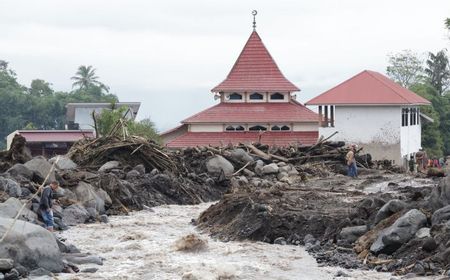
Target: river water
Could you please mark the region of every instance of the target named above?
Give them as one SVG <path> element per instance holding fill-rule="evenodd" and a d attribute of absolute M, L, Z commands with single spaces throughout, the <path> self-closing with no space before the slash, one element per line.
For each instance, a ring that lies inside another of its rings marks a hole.
<path fill-rule="evenodd" d="M 81 265 L 80 268 L 97 267 L 97 273 L 61 274 L 58 279 L 182 279 L 188 280 L 237 279 L 306 279 L 393 279 L 391 275 L 371 271 L 349 270 L 333 267 L 320 267 L 312 257 L 300 246 L 289 246 L 275 245 L 259 242 L 222 242 L 212 239 L 207 235 L 198 232 L 190 222 L 209 206 L 209 203 L 191 206 L 166 205 L 142 211 L 134 212 L 127 216 L 111 216 L 109 224 L 85 224 L 74 227 L 60 234 L 70 243 L 74 243 L 83 252 L 88 252 L 105 258 L 104 266 L 90 265 Z M 197 252 L 177 251 L 174 246 L 175 241 L 191 233 L 197 233 L 208 242 L 207 248 Z M 337 271 L 341 271 L 351 276 L 346 278 L 336 277 Z"/>

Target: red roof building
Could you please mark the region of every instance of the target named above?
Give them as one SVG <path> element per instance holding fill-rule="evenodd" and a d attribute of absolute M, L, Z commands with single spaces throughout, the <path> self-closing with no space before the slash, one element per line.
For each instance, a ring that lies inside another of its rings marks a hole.
<path fill-rule="evenodd" d="M 364 148 L 364 151 L 370 153 L 375 160 L 389 160 L 398 165 L 404 165 L 421 147 L 421 123 L 424 119 L 419 106 L 431 104 L 428 100 L 401 86 L 387 77 L 377 72 L 365 70 L 307 102 L 306 104 L 318 106 L 320 124 L 319 135 L 326 137 L 338 131 L 333 140 L 357 144 Z"/>
<path fill-rule="evenodd" d="M 300 103 L 296 101 L 292 93 L 300 90 L 285 77 L 266 48 L 257 32 L 253 31 L 226 79 L 211 90 L 220 102 L 216 105 L 198 113 L 182 121 L 180 126 L 166 132 L 161 135 L 166 146 L 173 148 L 213 145 L 218 146 L 243 143 L 260 142 L 264 144 L 279 146 L 296 145 L 308 145 L 314 143 L 318 137 L 318 115 Z"/>

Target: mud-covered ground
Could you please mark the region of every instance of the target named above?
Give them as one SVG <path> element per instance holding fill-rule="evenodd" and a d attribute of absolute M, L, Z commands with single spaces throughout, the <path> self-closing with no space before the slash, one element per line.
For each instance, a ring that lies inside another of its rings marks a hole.
<path fill-rule="evenodd" d="M 207 234 L 198 232 L 192 221 L 211 204 L 201 204 L 192 206 L 181 206 L 173 205 L 154 207 L 152 211 L 145 211 L 133 212 L 128 216 L 117 216 L 111 217 L 110 225 L 100 224 L 90 224 L 80 225 L 61 233 L 61 236 L 74 243 L 84 252 L 91 252 L 105 258 L 104 266 L 85 265 L 80 268 L 97 266 L 98 270 L 95 274 L 84 273 L 59 275 L 58 279 L 200 279 L 291 279 L 342 279 L 337 275 L 348 275 L 347 279 L 391 279 L 390 274 L 379 273 L 371 271 L 351 270 L 334 267 L 319 266 L 314 259 L 300 246 L 291 246 L 273 245 L 261 242 L 244 241 L 240 242 L 222 242 L 212 238 Z M 206 249 L 196 252 L 176 251 L 174 245 L 177 240 L 190 233 L 196 233 L 208 243 Z"/>

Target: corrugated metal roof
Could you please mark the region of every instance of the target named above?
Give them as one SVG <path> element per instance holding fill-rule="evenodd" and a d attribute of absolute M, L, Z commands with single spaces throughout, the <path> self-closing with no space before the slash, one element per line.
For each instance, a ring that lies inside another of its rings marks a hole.
<path fill-rule="evenodd" d="M 258 142 L 260 138 L 262 144 L 273 146 L 284 146 L 300 144 L 301 145 L 310 145 L 316 143 L 318 136 L 318 131 L 302 132 L 296 132 L 292 131 L 286 132 L 275 132 L 267 131 L 262 133 L 245 131 L 243 132 L 188 132 L 166 144 L 169 148 L 176 148 L 202 146 L 221 146 L 231 144 L 235 145 L 241 143 L 245 144 Z"/>
<path fill-rule="evenodd" d="M 222 102 L 182 121 L 184 123 L 251 123 L 294 122 L 318 122 L 319 118 L 317 114 L 296 101 L 290 101 L 292 102 L 274 103 L 232 103 Z"/>
<path fill-rule="evenodd" d="M 431 103 L 422 97 L 403 87 L 381 74 L 373 71 L 365 70 L 335 87 L 312 99 L 305 104 L 310 105 L 394 105 L 427 105 Z"/>
<path fill-rule="evenodd" d="M 258 91 L 289 91 L 287 92 L 300 91 L 297 87 L 284 77 L 274 60 L 264 45 L 261 39 L 256 31 L 253 31 L 248 40 L 236 62 L 225 80 L 213 89 L 212 92 L 231 91 L 243 92 Z"/>

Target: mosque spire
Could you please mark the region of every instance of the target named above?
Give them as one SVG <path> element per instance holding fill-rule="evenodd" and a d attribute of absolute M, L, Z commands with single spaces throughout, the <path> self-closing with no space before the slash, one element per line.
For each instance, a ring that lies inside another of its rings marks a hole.
<path fill-rule="evenodd" d="M 255 32 L 256 28 L 256 18 L 255 20 L 257 13 L 257 11 L 255 10 L 252 11 L 253 19 L 253 29 Z"/>

